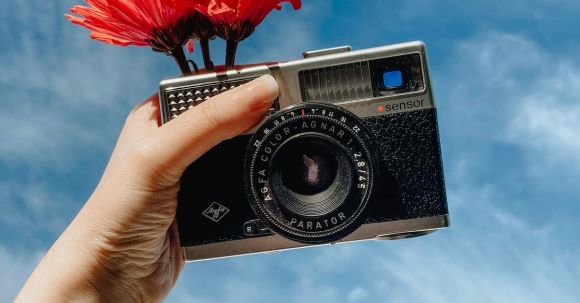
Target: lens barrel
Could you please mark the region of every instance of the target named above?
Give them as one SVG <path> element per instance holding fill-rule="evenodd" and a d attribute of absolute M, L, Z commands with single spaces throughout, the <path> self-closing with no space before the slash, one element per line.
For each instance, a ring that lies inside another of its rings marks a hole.
<path fill-rule="evenodd" d="M 265 121 L 253 136 L 248 147 L 245 164 L 246 192 L 252 207 L 266 226 L 276 233 L 293 240 L 306 243 L 326 243 L 338 241 L 359 227 L 364 219 L 364 212 L 371 196 L 376 170 L 373 142 L 371 135 L 361 123 L 360 119 L 348 111 L 337 106 L 320 103 L 300 103 L 277 113 Z"/>

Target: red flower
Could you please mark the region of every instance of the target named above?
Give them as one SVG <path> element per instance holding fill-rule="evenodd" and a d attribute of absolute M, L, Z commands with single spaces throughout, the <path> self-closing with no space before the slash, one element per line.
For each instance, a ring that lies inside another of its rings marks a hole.
<path fill-rule="evenodd" d="M 189 69 L 181 46 L 189 39 L 192 16 L 198 14 L 191 10 L 179 10 L 167 5 L 164 0 L 85 0 L 89 7 L 76 5 L 69 10 L 73 13 L 83 17 L 65 14 L 66 18 L 73 23 L 91 30 L 91 38 L 110 44 L 121 46 L 133 45 L 140 46 L 151 46 L 153 50 L 173 55 L 185 74 Z"/>
<path fill-rule="evenodd" d="M 179 10 L 165 5 L 163 0 L 85 0 L 89 7 L 75 5 L 70 11 L 75 14 L 81 15 L 83 18 L 68 14 L 64 15 L 71 22 L 91 30 L 91 38 L 110 44 L 122 46 L 132 45 L 143 46 L 151 45 L 155 51 L 169 52 L 181 45 L 188 39 L 188 32 L 185 28 L 190 11 Z"/>
<path fill-rule="evenodd" d="M 209 40 L 218 35 L 227 41 L 226 64 L 229 68 L 233 67 L 238 42 L 248 37 L 273 9 L 281 9 L 281 2 L 290 2 L 295 9 L 299 9 L 301 5 L 301 0 L 84 0 L 89 6 L 75 6 L 69 11 L 82 17 L 66 14 L 66 18 L 75 24 L 91 29 L 91 38 L 110 44 L 122 46 L 132 45 L 143 46 L 149 45 L 156 51 L 162 52 L 174 56 L 184 74 L 189 72 L 189 66 L 181 45 L 191 38 L 200 40 L 204 62 L 207 69 L 212 70 L 213 64 L 209 55 Z M 192 49 L 192 42 L 188 47 Z"/>
<path fill-rule="evenodd" d="M 229 40 L 240 41 L 248 37 L 273 9 L 281 10 L 281 2 L 290 2 L 295 10 L 301 8 L 301 0 L 203 0 L 172 0 L 175 6 L 179 8 L 194 8 L 203 14 L 207 16 L 216 27 L 217 34 L 224 39 Z"/>
<path fill-rule="evenodd" d="M 234 66 L 235 56 L 238 42 L 248 37 L 273 9 L 281 9 L 281 2 L 290 2 L 295 10 L 301 8 L 301 0 L 171 0 L 172 4 L 178 8 L 187 9 L 194 8 L 208 17 L 215 27 L 216 34 L 227 41 L 226 60 L 226 66 L 231 69 Z"/>

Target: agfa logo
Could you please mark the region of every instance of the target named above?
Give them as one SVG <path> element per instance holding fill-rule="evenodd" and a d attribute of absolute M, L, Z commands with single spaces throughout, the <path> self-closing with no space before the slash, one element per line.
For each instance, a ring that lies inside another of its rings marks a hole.
<path fill-rule="evenodd" d="M 230 210 L 226 207 L 216 202 L 213 202 L 208 208 L 203 211 L 203 215 L 216 223 L 222 220 L 229 211 Z"/>

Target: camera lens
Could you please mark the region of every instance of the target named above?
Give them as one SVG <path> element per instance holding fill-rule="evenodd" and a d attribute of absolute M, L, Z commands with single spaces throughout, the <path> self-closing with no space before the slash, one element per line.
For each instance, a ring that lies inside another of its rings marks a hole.
<path fill-rule="evenodd" d="M 360 119 L 353 114 L 335 105 L 316 103 L 300 103 L 277 113 L 265 121 L 252 137 L 246 153 L 245 172 L 246 192 L 250 203 L 255 212 L 269 229 L 278 234 L 293 240 L 306 243 L 326 243 L 339 240 L 355 230 L 361 223 L 364 218 L 363 214 L 371 197 L 376 166 L 372 138 Z"/>
<path fill-rule="evenodd" d="M 301 195 L 312 196 L 326 191 L 335 182 L 337 173 L 338 165 L 337 160 L 328 146 L 318 141 L 308 140 L 299 140 L 305 142 L 291 144 L 281 155 L 277 155 L 274 161 L 274 172 L 280 172 L 282 185 L 294 192 Z M 313 145 L 300 145 L 304 143 Z"/>
<path fill-rule="evenodd" d="M 330 137 L 315 133 L 305 133 L 292 138 L 279 147 L 272 161 L 272 187 L 274 195 L 278 198 L 282 207 L 294 213 L 309 217 L 314 217 L 324 215 L 334 210 L 344 202 L 347 195 L 344 188 L 349 188 L 352 182 L 352 168 L 348 160 L 348 154 L 340 147 L 340 143 Z"/>

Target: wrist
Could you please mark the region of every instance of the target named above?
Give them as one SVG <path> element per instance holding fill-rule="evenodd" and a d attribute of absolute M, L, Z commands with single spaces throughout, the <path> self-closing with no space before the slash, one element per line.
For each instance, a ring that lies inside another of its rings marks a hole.
<path fill-rule="evenodd" d="M 106 221 L 107 214 L 99 211 L 98 206 L 103 204 L 103 200 L 97 198 L 93 195 L 73 221 L 67 230 L 76 231 L 68 240 L 73 242 L 71 248 L 79 249 L 73 253 L 79 264 L 79 286 L 84 289 L 89 298 L 97 298 L 99 302 L 143 302 L 142 289 L 136 280 L 128 276 L 118 264 L 124 264 L 123 257 L 116 256 L 114 248 L 109 243 L 107 230 L 111 228 Z M 101 216 L 94 215 L 101 212 Z"/>
<path fill-rule="evenodd" d="M 102 251 L 98 243 L 101 241 L 96 228 L 80 222 L 87 222 L 78 219 L 84 215 L 82 210 L 57 240 L 43 258 L 25 284 L 15 301 L 22 302 L 143 302 L 141 292 L 135 283 L 125 279 L 114 270 Z"/>

